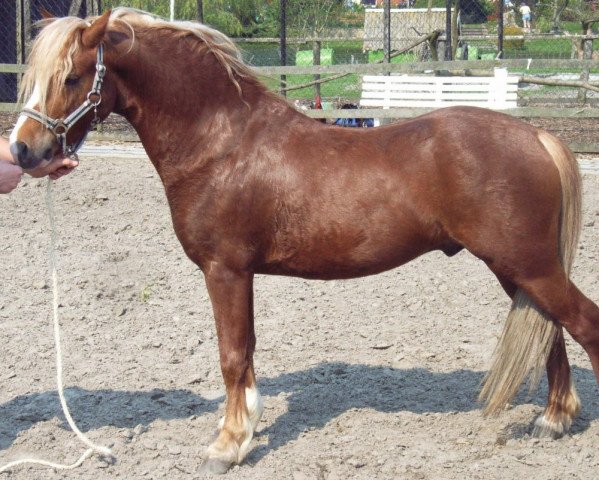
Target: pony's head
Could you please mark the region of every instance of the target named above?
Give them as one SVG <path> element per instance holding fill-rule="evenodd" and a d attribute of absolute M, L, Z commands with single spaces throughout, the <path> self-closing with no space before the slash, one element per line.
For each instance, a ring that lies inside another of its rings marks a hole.
<path fill-rule="evenodd" d="M 92 21 L 69 17 L 57 19 L 47 19 L 42 22 L 43 28 L 33 44 L 29 60 L 29 67 L 23 78 L 20 95 L 26 105 L 10 137 L 12 154 L 23 168 L 30 169 L 43 165 L 57 155 L 67 155 L 73 153 L 82 142 L 92 125 L 106 117 L 113 108 L 116 95 L 114 86 L 110 81 L 110 73 L 104 79 L 103 45 L 110 16 L 109 11 Z"/>
<path fill-rule="evenodd" d="M 154 125 L 154 117 L 148 112 L 174 110 L 184 123 L 194 121 L 202 111 L 213 112 L 224 105 L 247 105 L 241 83 L 262 88 L 242 59 L 239 51 L 233 42 L 223 34 L 205 25 L 188 22 L 169 22 L 137 10 L 120 7 L 101 16 L 85 20 L 73 17 L 45 19 L 42 23 L 43 27 L 32 47 L 28 69 L 23 79 L 20 95 L 25 107 L 11 135 L 11 151 L 22 167 L 29 170 L 43 165 L 57 155 L 68 155 L 78 148 L 93 124 L 102 120 L 113 111 L 122 114 L 130 121 L 150 118 L 149 123 Z M 173 102 L 175 90 L 180 103 Z M 205 108 L 209 103 L 214 109 Z"/>

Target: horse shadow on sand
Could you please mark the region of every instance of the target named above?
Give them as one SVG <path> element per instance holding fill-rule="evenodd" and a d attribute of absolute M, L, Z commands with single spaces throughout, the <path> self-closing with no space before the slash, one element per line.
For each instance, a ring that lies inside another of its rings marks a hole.
<path fill-rule="evenodd" d="M 369 408 L 381 412 L 394 413 L 406 411 L 416 414 L 466 412 L 481 409 L 476 399 L 485 372 L 466 370 L 457 370 L 449 372 L 434 372 L 421 368 L 402 369 L 337 362 L 320 364 L 306 369 L 269 378 L 259 378 L 259 387 L 265 398 L 284 394 L 289 408 L 270 425 L 259 429 L 258 436 L 268 435 L 268 442 L 253 449 L 247 459 L 248 463 L 255 463 L 272 451 L 296 439 L 308 429 L 319 429 L 338 416 L 353 409 Z M 149 425 L 156 420 L 182 419 L 217 411 L 225 397 L 207 399 L 189 390 L 169 390 L 157 389 L 145 391 L 87 390 L 76 388 L 66 389 L 67 402 L 78 426 L 83 432 L 113 425 L 118 428 L 133 428 L 138 425 Z M 56 417 L 62 420 L 62 428 L 69 428 L 61 410 L 56 390 L 19 396 L 0 405 L 0 451 L 9 448 L 20 432 Z M 572 433 L 585 431 L 592 420 L 599 418 L 599 404 L 594 374 L 591 370 L 574 367 L 573 374 L 583 406 L 582 414 L 573 422 Z M 531 399 L 521 392 L 514 403 L 532 403 L 541 407 L 545 406 L 547 388 L 545 382 Z M 528 426 L 510 425 L 513 436 L 521 436 L 528 433 Z"/>

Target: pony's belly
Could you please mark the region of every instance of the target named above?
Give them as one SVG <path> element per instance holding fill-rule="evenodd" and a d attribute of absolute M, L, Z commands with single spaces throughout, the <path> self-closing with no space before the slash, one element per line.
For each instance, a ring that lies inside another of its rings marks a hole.
<path fill-rule="evenodd" d="M 319 279 L 324 280 L 354 278 L 380 273 L 397 267 L 431 250 L 430 246 L 414 244 L 391 250 L 387 248 L 381 248 L 365 251 L 343 252 L 332 250 L 326 252 L 314 252 L 303 254 L 297 254 L 288 258 L 263 264 L 256 269 L 256 273 L 293 276 L 311 279 Z"/>

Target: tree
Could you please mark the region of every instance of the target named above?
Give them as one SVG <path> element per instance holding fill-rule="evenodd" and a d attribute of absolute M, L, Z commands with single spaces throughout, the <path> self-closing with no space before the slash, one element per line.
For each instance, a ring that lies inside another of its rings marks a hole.
<path fill-rule="evenodd" d="M 290 19 L 289 26 L 297 31 L 298 36 L 318 36 L 325 28 L 330 26 L 332 18 L 338 16 L 344 10 L 344 3 L 340 0 L 288 0 L 288 18 Z"/>
<path fill-rule="evenodd" d="M 593 12 L 593 2 L 585 0 L 539 0 L 533 7 L 533 17 L 536 17 L 535 23 L 540 30 L 557 32 L 561 31 L 562 20 L 576 21 L 578 22 L 590 17 Z"/>
<path fill-rule="evenodd" d="M 277 24 L 278 0 L 175 0 L 175 18 L 181 20 L 199 20 L 217 29 L 230 36 L 251 36 L 263 34 L 275 34 L 277 30 Z M 146 11 L 164 18 L 169 18 L 169 2 L 162 0 L 129 0 L 126 4 L 131 7 Z M 114 8 L 123 4 L 122 0 L 104 0 L 105 8 Z M 203 18 L 199 18 L 201 11 Z"/>
<path fill-rule="evenodd" d="M 236 37 L 243 36 L 276 36 L 278 31 L 279 15 L 279 0 L 175 0 L 175 18 L 183 20 L 198 20 L 199 2 L 202 1 L 204 22 L 230 36 Z M 289 23 L 288 28 L 298 35 L 313 36 L 320 33 L 333 22 L 339 22 L 340 14 L 344 12 L 345 8 L 343 0 L 288 0 L 287 6 Z M 124 4 L 165 18 L 169 18 L 169 2 L 162 0 L 129 0 L 125 3 L 121 0 L 103 0 L 103 7 L 108 8 L 114 8 Z"/>
<path fill-rule="evenodd" d="M 276 14 L 273 4 L 277 0 L 205 0 L 204 5 L 205 21 L 209 24 L 229 35 L 234 36 L 251 36 L 263 33 L 276 33 Z M 278 4 L 276 10 L 278 12 Z"/>

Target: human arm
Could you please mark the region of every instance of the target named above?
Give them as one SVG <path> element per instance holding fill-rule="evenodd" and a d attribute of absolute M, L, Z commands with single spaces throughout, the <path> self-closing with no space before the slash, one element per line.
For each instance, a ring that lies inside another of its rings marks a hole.
<path fill-rule="evenodd" d="M 18 166 L 3 160 L 0 160 L 0 194 L 4 194 L 10 192 L 16 188 L 21 179 L 23 174 L 23 170 Z"/>
<path fill-rule="evenodd" d="M 8 193 L 15 189 L 22 178 L 23 170 L 18 166 L 14 164 L 13 158 L 10 152 L 8 141 L 2 137 L 0 137 L 0 194 Z"/>
<path fill-rule="evenodd" d="M 0 161 L 8 162 L 13 164 L 15 163 L 9 147 L 9 143 L 5 138 L 0 136 Z"/>

